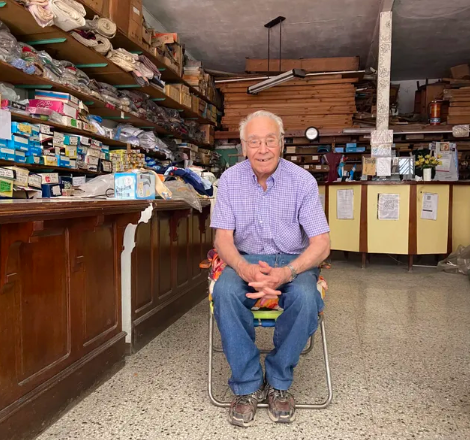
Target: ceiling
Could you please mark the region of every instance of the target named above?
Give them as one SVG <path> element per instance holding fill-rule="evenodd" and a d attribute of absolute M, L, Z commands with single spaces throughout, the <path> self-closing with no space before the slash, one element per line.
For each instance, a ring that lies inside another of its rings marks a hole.
<path fill-rule="evenodd" d="M 282 58 L 300 58 L 346 56 L 360 56 L 362 67 L 366 64 L 382 0 L 249 0 L 226 1 L 214 0 L 144 0 L 145 7 L 170 31 L 180 33 L 180 38 L 194 58 L 201 60 L 206 68 L 234 72 L 244 72 L 246 58 L 267 58 L 267 30 L 263 25 L 280 14 L 288 18 L 282 25 Z M 470 61 L 470 6 L 468 0 L 395 0 L 393 20 L 392 80 L 446 77 L 450 66 Z M 279 56 L 279 26 L 271 30 L 271 58 Z"/>

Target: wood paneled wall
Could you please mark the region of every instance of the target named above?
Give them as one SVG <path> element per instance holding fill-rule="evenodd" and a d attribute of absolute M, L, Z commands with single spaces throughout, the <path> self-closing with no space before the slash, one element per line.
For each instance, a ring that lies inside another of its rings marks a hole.
<path fill-rule="evenodd" d="M 192 209 L 162 210 L 156 209 L 149 223 L 140 223 L 137 228 L 135 240 L 136 244 L 132 254 L 132 320 L 133 326 L 132 347 L 134 351 L 139 349 L 195 305 L 207 294 L 207 272 L 199 270 L 199 263 L 204 259 L 213 242 L 212 230 L 210 228 L 210 207 L 206 206 L 201 213 Z"/>
<path fill-rule="evenodd" d="M 124 230 L 128 223 L 138 221 L 136 214 L 96 215 L 83 218 L 42 220 L 0 225 L 0 438 L 9 440 L 30 438 L 54 419 L 64 406 L 95 382 L 107 370 L 122 359 L 125 353 L 124 334 L 121 328 L 120 257 Z"/>

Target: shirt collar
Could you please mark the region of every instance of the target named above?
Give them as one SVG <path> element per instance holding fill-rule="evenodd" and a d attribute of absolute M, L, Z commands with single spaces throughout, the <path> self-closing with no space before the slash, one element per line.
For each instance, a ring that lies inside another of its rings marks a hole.
<path fill-rule="evenodd" d="M 272 175 L 267 179 L 268 187 L 272 186 L 272 184 L 276 182 L 277 179 L 279 179 L 281 173 L 281 169 L 283 165 L 283 159 L 281 158 L 280 157 L 278 165 L 276 169 Z M 252 175 L 252 179 L 253 183 L 257 184 L 258 183 L 257 178 L 250 164 L 250 170 Z"/>

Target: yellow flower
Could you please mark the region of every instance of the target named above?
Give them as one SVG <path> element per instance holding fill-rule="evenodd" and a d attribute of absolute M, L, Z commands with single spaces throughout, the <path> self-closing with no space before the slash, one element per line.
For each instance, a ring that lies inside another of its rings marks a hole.
<path fill-rule="evenodd" d="M 431 156 L 429 154 L 425 156 L 426 159 L 430 159 Z"/>
<path fill-rule="evenodd" d="M 442 158 L 442 156 L 443 155 L 439 154 L 437 156 L 438 159 Z"/>
<path fill-rule="evenodd" d="M 419 160 L 420 163 L 423 163 L 424 162 L 424 158 L 422 157 L 420 157 Z"/>
<path fill-rule="evenodd" d="M 429 160 L 425 160 L 424 162 L 425 164 L 429 164 Z"/>
<path fill-rule="evenodd" d="M 438 165 L 442 165 L 442 161 L 438 161 Z"/>
<path fill-rule="evenodd" d="M 418 161 L 416 161 L 415 164 L 415 166 L 420 166 L 420 162 Z"/>

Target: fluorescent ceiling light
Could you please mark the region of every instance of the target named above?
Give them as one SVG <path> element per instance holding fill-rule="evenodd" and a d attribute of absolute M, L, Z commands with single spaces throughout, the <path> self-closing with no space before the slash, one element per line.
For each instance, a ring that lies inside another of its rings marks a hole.
<path fill-rule="evenodd" d="M 289 71 L 268 79 L 258 84 L 248 87 L 247 92 L 249 94 L 256 94 L 262 91 L 288 81 L 294 78 L 305 78 L 306 74 L 305 70 L 299 69 L 294 69 Z"/>

